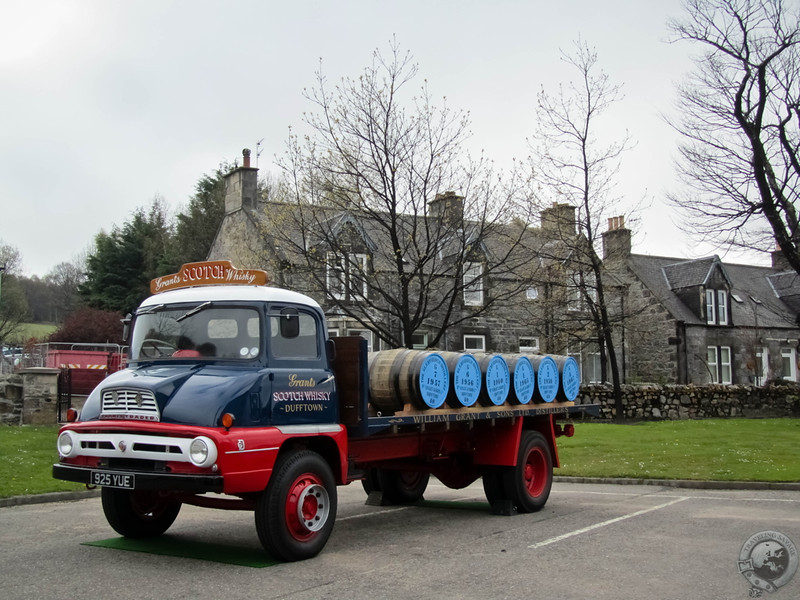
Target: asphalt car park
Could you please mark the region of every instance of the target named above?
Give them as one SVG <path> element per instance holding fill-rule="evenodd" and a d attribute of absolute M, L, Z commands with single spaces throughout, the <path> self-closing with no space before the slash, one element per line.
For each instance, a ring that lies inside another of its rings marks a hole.
<path fill-rule="evenodd" d="M 492 516 L 479 482 L 463 490 L 451 490 L 432 480 L 421 506 L 367 506 L 365 493 L 358 484 L 339 488 L 338 519 L 326 548 L 316 559 L 257 568 L 196 559 L 89 546 L 88 542 L 117 536 L 105 522 L 99 498 L 0 508 L 0 580 L 4 598 L 162 598 L 288 598 L 297 599 L 454 598 L 729 599 L 750 597 L 751 585 L 740 572 L 739 559 L 744 542 L 760 531 L 777 531 L 800 544 L 800 492 L 787 490 L 709 490 L 647 485 L 616 485 L 555 482 L 547 507 L 534 515 Z M 259 553 L 260 548 L 251 513 L 219 511 L 186 506 L 163 539 L 200 544 L 222 543 Z M 769 595 L 775 599 L 800 597 L 800 574 Z"/>

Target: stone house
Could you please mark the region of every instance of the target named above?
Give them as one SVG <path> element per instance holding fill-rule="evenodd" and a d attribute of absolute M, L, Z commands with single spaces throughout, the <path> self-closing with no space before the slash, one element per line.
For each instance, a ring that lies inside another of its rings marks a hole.
<path fill-rule="evenodd" d="M 543 212 L 541 228 L 527 227 L 513 222 L 478 233 L 470 233 L 470 223 L 463 217 L 464 199 L 449 191 L 431 200 L 425 216 L 406 216 L 419 229 L 444 228 L 435 240 L 435 250 L 442 255 L 438 272 L 424 280 L 428 286 L 442 285 L 444 295 L 448 293 L 447 281 L 462 280 L 452 307 L 440 306 L 429 309 L 425 320 L 410 336 L 414 347 L 458 351 L 566 353 L 566 338 L 542 317 L 553 306 L 566 301 L 562 275 L 557 286 L 546 283 L 554 271 L 560 271 L 571 248 L 555 235 L 564 222 L 574 231 L 574 210 L 561 204 Z M 228 259 L 241 268 L 262 268 L 268 271 L 273 284 L 306 293 L 318 300 L 327 313 L 330 335 L 363 335 L 372 351 L 394 347 L 386 339 L 387 330 L 380 331 L 391 312 L 373 298 L 366 298 L 362 280 L 370 277 L 373 288 L 394 286 L 390 260 L 382 251 L 389 243 L 387 232 L 356 211 L 320 208 L 298 217 L 296 205 L 259 199 L 257 189 L 257 172 L 245 154 L 243 166 L 232 171 L 226 181 L 225 216 L 208 258 Z M 442 337 L 436 337 L 443 322 L 453 324 Z M 464 239 L 472 235 L 477 240 L 467 246 Z M 462 262 L 447 259 L 460 253 Z M 401 325 L 387 323 L 388 331 Z M 330 251 L 335 241 L 338 255 Z M 394 339 L 404 340 L 402 331 Z M 547 248 L 547 259 L 540 251 Z"/>
<path fill-rule="evenodd" d="M 603 278 L 622 383 L 763 383 L 770 379 L 798 379 L 797 356 L 800 332 L 796 319 L 800 308 L 800 281 L 777 262 L 773 268 L 728 264 L 715 257 L 693 260 L 631 254 L 631 234 L 620 218 L 610 219 L 609 230 L 603 234 Z M 593 279 L 578 256 L 587 243 L 577 230 L 574 207 L 558 203 L 542 211 L 540 227 L 527 227 L 511 222 L 471 246 L 469 261 L 444 267 L 439 276 L 428 279 L 429 285 L 456 277 L 464 280 L 450 312 L 433 308 L 416 330 L 409 332 L 414 347 L 455 351 L 532 352 L 573 355 L 580 363 L 584 383 L 600 382 L 602 373 L 597 333 L 586 304 L 593 300 Z M 330 336 L 363 335 L 372 351 L 403 345 L 386 339 L 405 340 L 401 325 L 393 321 L 391 309 L 374 297 L 374 288 L 392 289 L 392 274 L 382 250 L 390 244 L 384 231 L 358 212 L 323 208 L 304 221 L 296 216 L 296 205 L 262 200 L 257 194 L 257 172 L 245 154 L 244 165 L 227 175 L 225 216 L 208 259 L 228 259 L 241 268 L 264 268 L 275 285 L 303 292 L 318 300 L 327 314 Z M 451 227 L 455 237 L 466 230 L 462 198 L 447 192 L 430 201 L 426 217 L 410 215 L 409 219 L 434 219 L 439 227 Z M 435 338 L 444 321 L 453 324 L 441 338 Z M 440 253 L 448 254 L 447 242 L 437 242 Z M 505 270 L 491 269 L 495 263 L 505 263 Z M 506 251 L 511 239 L 516 244 L 513 252 Z"/>
<path fill-rule="evenodd" d="M 788 269 L 779 252 L 773 253 L 773 265 L 769 267 L 725 263 L 717 256 L 691 260 L 635 254 L 631 253 L 631 234 L 621 218 L 609 219 L 609 230 L 604 233 L 604 268 L 617 282 L 617 293 L 610 305 L 619 313 L 626 313 L 616 334 L 624 351 L 622 363 L 625 382 L 643 382 L 689 384 L 744 384 L 761 385 L 770 380 L 798 381 L 798 348 L 800 344 L 800 281 L 797 274 Z"/>

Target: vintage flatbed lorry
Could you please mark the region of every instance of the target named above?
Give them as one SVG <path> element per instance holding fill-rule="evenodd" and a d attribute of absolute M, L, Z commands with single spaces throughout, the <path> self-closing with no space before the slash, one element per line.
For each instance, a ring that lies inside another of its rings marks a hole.
<path fill-rule="evenodd" d="M 466 396 L 502 379 L 502 372 L 487 376 L 485 372 L 455 378 L 453 365 L 468 355 L 400 350 L 368 354 L 362 337 L 328 337 L 325 317 L 318 303 L 305 295 L 268 286 L 265 272 L 235 269 L 227 260 L 184 265 L 179 273 L 152 281 L 153 294 L 140 305 L 130 321 L 130 351 L 127 369 L 111 374 L 90 394 L 80 412 L 72 410 L 58 437 L 59 462 L 53 465 L 53 477 L 100 487 L 104 513 L 111 527 L 125 537 L 161 536 L 176 519 L 182 504 L 253 511 L 259 540 L 272 556 L 289 561 L 313 557 L 323 549 L 333 529 L 337 508 L 337 486 L 360 480 L 373 502 L 410 503 L 421 498 L 431 474 L 451 488 L 463 488 L 482 477 L 486 497 L 497 513 L 534 512 L 544 507 L 550 492 L 554 466 L 559 466 L 556 437 L 573 433 L 572 417 L 597 411 L 595 406 L 575 405 L 576 386 L 564 399 L 565 382 L 577 374 L 561 373 L 561 394 L 547 398 L 528 380 L 532 394 L 511 390 L 508 370 L 505 397 Z M 539 365 L 540 378 L 545 381 L 545 366 Z M 516 380 L 524 382 L 519 366 Z"/>

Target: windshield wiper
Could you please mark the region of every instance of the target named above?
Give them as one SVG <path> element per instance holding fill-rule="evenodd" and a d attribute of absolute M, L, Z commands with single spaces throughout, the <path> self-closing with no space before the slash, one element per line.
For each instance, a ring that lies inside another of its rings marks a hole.
<path fill-rule="evenodd" d="M 207 301 L 203 303 L 188 311 L 179 317 L 175 319 L 177 323 L 199 312 L 212 305 L 212 301 Z"/>
<path fill-rule="evenodd" d="M 162 303 L 160 304 L 149 307 L 142 309 L 136 310 L 136 315 L 137 317 L 141 315 L 150 314 L 159 310 L 163 309 L 166 305 Z"/>

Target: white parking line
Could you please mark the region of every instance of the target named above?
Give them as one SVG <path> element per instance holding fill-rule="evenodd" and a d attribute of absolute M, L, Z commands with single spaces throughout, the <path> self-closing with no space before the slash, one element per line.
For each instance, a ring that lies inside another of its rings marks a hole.
<path fill-rule="evenodd" d="M 637 516 L 661 509 L 685 500 L 691 499 L 691 497 L 686 496 L 679 497 L 669 502 L 611 519 L 558 536 L 537 543 L 529 546 L 530 549 L 536 549 L 597 529 Z"/>

